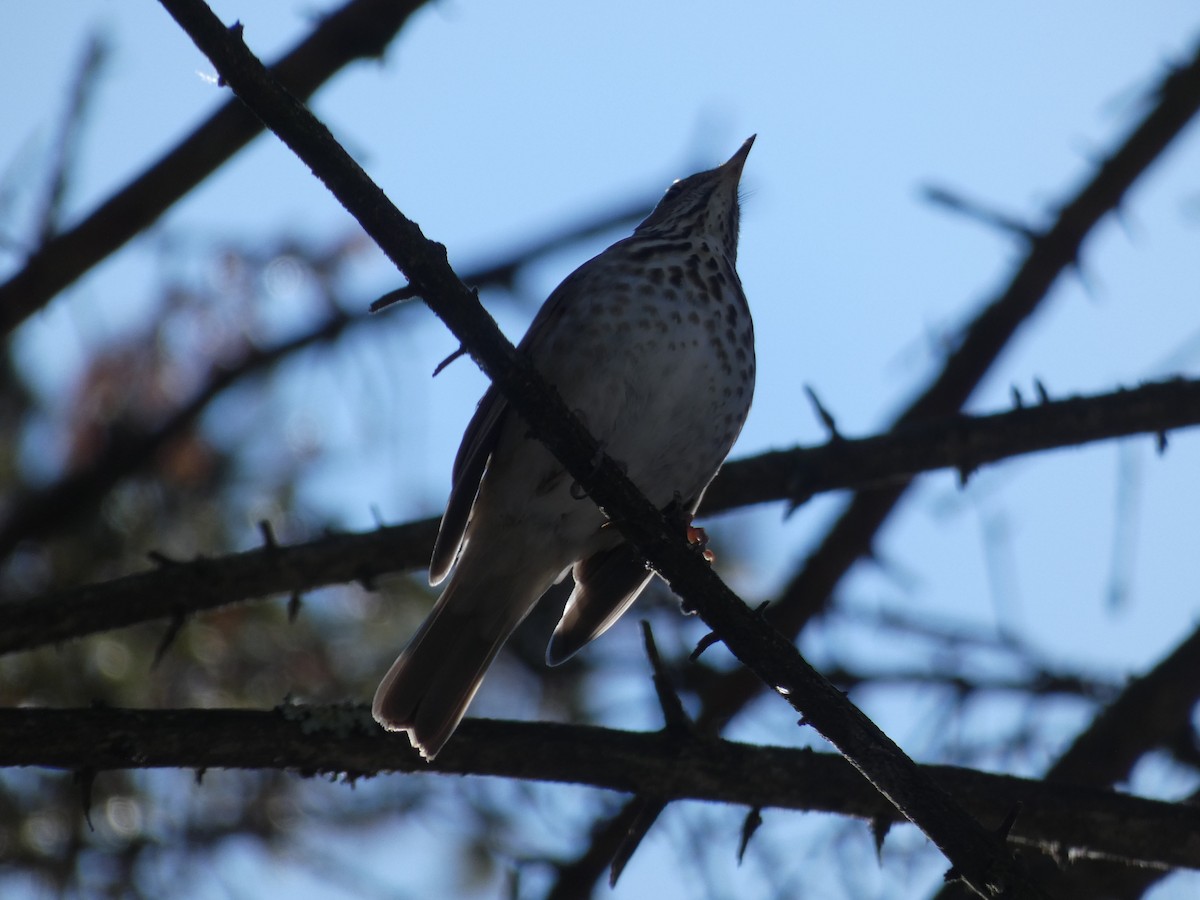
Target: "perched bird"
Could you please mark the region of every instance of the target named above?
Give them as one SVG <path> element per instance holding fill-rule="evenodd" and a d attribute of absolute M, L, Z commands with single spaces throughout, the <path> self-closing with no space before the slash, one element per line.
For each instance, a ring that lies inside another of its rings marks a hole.
<path fill-rule="evenodd" d="M 546 300 L 519 346 L 632 481 L 660 509 L 682 499 L 683 513 L 692 514 L 735 441 L 749 412 L 755 379 L 753 323 L 735 266 L 739 227 L 738 184 L 753 136 L 725 164 L 675 182 L 635 232 L 576 269 Z M 547 649 L 547 663 L 558 665 L 611 626 L 643 590 L 651 575 L 641 558 L 588 497 L 580 497 L 572 479 L 492 385 L 485 393 L 465 433 L 452 469 L 452 488 L 430 564 L 431 585 L 450 579 L 433 610 L 381 682 L 373 702 L 373 717 L 388 730 L 404 731 L 425 759 L 433 759 L 455 730 L 499 649 L 546 591 L 571 571 L 575 586 Z"/>

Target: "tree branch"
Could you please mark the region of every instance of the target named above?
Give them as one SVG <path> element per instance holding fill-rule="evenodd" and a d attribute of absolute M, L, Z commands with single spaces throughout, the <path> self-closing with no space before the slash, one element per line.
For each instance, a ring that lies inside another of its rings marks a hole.
<path fill-rule="evenodd" d="M 1108 786 L 1128 779 L 1136 763 L 1148 752 L 1170 744 L 1179 731 L 1185 731 L 1193 741 L 1192 713 L 1200 699 L 1200 630 L 1196 630 L 1147 674 L 1131 680 L 1122 693 L 1112 701 L 1074 741 L 1047 772 L 1046 781 L 1094 787 Z M 1111 897 L 1141 897 L 1166 873 L 1155 870 L 1130 870 L 1115 866 L 1109 861 L 1098 861 L 1059 874 L 1056 893 L 1095 897 L 1102 892 Z"/>
<path fill-rule="evenodd" d="M 817 493 L 846 488 L 860 490 L 906 482 L 915 474 L 945 468 L 956 469 L 963 481 L 982 466 L 1016 456 L 1142 433 L 1164 436 L 1169 431 L 1200 424 L 1200 381 L 1177 378 L 1135 388 L 1050 402 L 982 416 L 955 414 L 917 421 L 902 421 L 885 434 L 859 439 L 838 438 L 818 447 L 771 452 L 727 464 L 706 494 L 703 512 L 783 499 L 799 506 Z"/>
<path fill-rule="evenodd" d="M 1100 395 L 1057 401 L 988 416 L 957 416 L 900 428 L 889 434 L 860 439 L 841 439 L 816 447 L 773 452 L 728 463 L 707 492 L 700 512 L 707 515 L 755 503 L 787 500 L 796 503 L 823 491 L 892 481 L 946 466 L 965 472 L 1010 456 L 1134 434 L 1162 432 L 1200 423 L 1200 382 L 1178 379 Z M 262 548 L 228 556 L 185 562 L 0 607 L 0 655 L 154 619 L 173 618 L 257 597 L 303 592 L 327 585 L 355 581 L 369 582 L 380 575 L 426 567 L 437 531 L 436 518 L 364 533 L 329 536 L 302 544 Z"/>
<path fill-rule="evenodd" d="M 1072 743 L 1045 775 L 1048 780 L 1095 786 L 1104 786 L 1118 783 L 1129 777 L 1136 762 L 1149 750 L 1167 744 L 1173 735 L 1190 723 L 1192 712 L 1200 698 L 1200 630 L 1196 630 L 1149 672 L 1131 680 L 1118 697 L 1112 701 Z"/>
<path fill-rule="evenodd" d="M 671 800 L 691 799 L 757 807 L 827 812 L 871 821 L 902 822 L 895 810 L 843 758 L 810 750 L 752 745 L 673 732 L 635 733 L 588 726 L 468 719 L 433 764 L 423 762 L 403 738 L 377 729 L 365 707 L 309 707 L 285 705 L 275 710 L 0 709 L 0 766 L 33 766 L 96 771 L 131 768 L 286 769 L 309 776 L 334 774 L 353 779 L 391 772 L 478 775 L 584 785 Z M 1010 836 L 1016 842 L 1064 857 L 1107 858 L 1138 866 L 1200 868 L 1200 809 L 1084 787 L 1045 783 L 948 766 L 922 766 L 924 773 L 953 790 L 980 820 L 998 823 L 1018 804 L 1023 805 Z"/>
<path fill-rule="evenodd" d="M 1029 250 L 1006 287 L 975 318 L 936 379 L 896 420 L 897 426 L 953 413 L 962 407 L 1021 325 L 1033 315 L 1061 274 L 1077 263 L 1085 237 L 1106 214 L 1116 209 L 1132 184 L 1151 166 L 1200 109 L 1200 45 L 1188 62 L 1171 70 L 1153 93 L 1156 102 L 1119 148 L 1100 165 L 1091 180 L 1063 208 L 1049 230 L 1028 234 Z M 771 621 L 786 635 L 794 640 L 806 623 L 824 609 L 839 582 L 859 559 L 869 554 L 873 541 L 907 490 L 907 483 L 855 495 L 770 610 Z M 698 725 L 718 728 L 736 715 L 762 690 L 759 681 L 745 669 L 734 669 L 715 682 L 704 696 Z M 604 856 L 590 847 L 583 856 L 594 861 Z M 597 839 L 614 831 L 601 825 L 596 828 Z M 603 871 L 603 866 L 590 872 L 594 883 Z"/>
<path fill-rule="evenodd" d="M 263 130 L 260 121 L 238 101 L 230 100 L 185 139 L 71 229 L 47 241 L 27 261 L 22 270 L 0 286 L 0 335 L 10 332 L 62 290 L 141 231 L 153 224 L 167 209 L 229 160 Z M 317 29 L 273 66 L 271 72 L 295 97 L 306 98 L 342 68 L 357 59 L 379 57 L 410 16 L 425 0 L 353 0 L 323 19 Z"/>
<path fill-rule="evenodd" d="M 240 28 L 225 29 L 201 0 L 160 0 L 235 91 L 321 179 L 408 278 L 433 311 L 447 324 L 522 418 L 616 526 L 739 658 L 799 711 L 948 856 L 957 874 L 982 896 L 1043 897 L 998 837 L 980 827 L 876 726 L 804 661 L 795 647 L 734 596 L 668 518 L 643 497 L 525 358 L 511 345 L 447 264 L 445 248 L 428 241 L 414 223 L 402 216 L 317 120 L 279 86 L 243 45 Z"/>

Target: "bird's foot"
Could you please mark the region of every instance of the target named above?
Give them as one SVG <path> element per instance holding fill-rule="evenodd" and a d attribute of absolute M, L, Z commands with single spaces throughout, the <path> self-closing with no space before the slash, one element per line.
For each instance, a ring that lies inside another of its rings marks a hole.
<path fill-rule="evenodd" d="M 684 530 L 688 542 L 697 548 L 705 559 L 711 563 L 715 560 L 715 553 L 708 546 L 708 537 L 705 530 L 692 524 L 696 514 L 689 509 L 677 492 L 672 501 L 664 510 L 664 515 L 669 519 L 677 522 Z"/>

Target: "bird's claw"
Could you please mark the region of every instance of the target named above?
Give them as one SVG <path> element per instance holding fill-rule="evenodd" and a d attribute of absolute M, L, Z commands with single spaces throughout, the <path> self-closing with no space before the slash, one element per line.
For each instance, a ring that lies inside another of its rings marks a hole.
<path fill-rule="evenodd" d="M 704 558 L 710 563 L 715 560 L 715 553 L 707 547 L 708 537 L 706 531 L 701 527 L 692 525 L 696 513 L 687 510 L 682 497 L 677 492 L 672 501 L 664 510 L 666 517 L 677 522 L 683 527 L 688 542 L 699 550 Z"/>
<path fill-rule="evenodd" d="M 716 560 L 715 552 L 708 547 L 708 536 L 705 530 L 701 527 L 694 526 L 689 523 L 686 527 L 686 535 L 689 543 L 696 546 L 701 552 L 705 560 L 711 563 Z"/>

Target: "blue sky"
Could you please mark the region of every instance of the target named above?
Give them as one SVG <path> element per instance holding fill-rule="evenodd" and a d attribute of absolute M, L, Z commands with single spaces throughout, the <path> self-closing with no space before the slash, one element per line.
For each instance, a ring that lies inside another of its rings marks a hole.
<path fill-rule="evenodd" d="M 746 168 L 740 269 L 760 337 L 756 404 L 734 456 L 824 438 L 801 390 L 811 384 L 849 436 L 877 430 L 937 370 L 939 344 L 1002 284 L 1022 249 L 1012 238 L 932 206 L 920 197 L 926 184 L 946 187 L 1034 225 L 1043 224 L 1136 118 L 1155 79 L 1200 38 L 1200 17 L 1193 3 L 817 4 L 476 3 L 454 0 L 424 7 L 381 62 L 355 65 L 318 94 L 313 106 L 400 207 L 465 266 L 612 200 L 661 191 L 672 179 L 723 160 L 752 132 L 759 136 Z M 1184 635 L 1197 614 L 1200 439 L 1183 433 L 1159 459 L 1148 438 L 1020 460 L 984 471 L 962 492 L 951 475 L 930 475 L 877 548 L 910 579 L 865 566 L 842 590 L 848 604 L 894 604 L 989 625 L 1002 618 L 1053 659 L 1082 660 L 1112 673 L 1137 672 Z M 1084 246 L 1083 276 L 1063 279 L 972 403 L 978 411 L 1005 408 L 1013 384 L 1029 397 L 1036 377 L 1056 396 L 1103 391 L 1176 371 L 1195 375 L 1200 275 L 1200 141 L 1193 127 Z M 49 139 L 84 36 L 99 26 L 115 49 L 89 127 L 70 208 L 83 213 L 173 143 L 226 96 L 211 82 L 212 69 L 155 2 L 51 1 L 8 7 L 0 37 L 0 68 L 10 89 L 1 94 L 0 166 L 19 165 Z M 421 437 L 328 415 L 319 426 L 341 463 L 312 474 L 307 498 L 353 527 L 371 527 L 373 505 L 393 522 L 440 509 L 453 449 L 485 381 L 461 361 L 415 398 L 423 424 Z M 173 233 L 253 235 L 286 226 L 312 237 L 347 230 L 349 218 L 297 160 L 268 135 L 172 211 L 159 227 Z M 69 291 L 23 330 L 19 346 L 36 383 L 48 393 L 65 383 L 87 349 L 137 320 L 154 287 L 144 238 Z M 775 507 L 733 517 L 761 546 L 752 569 L 731 574 L 748 598 L 769 596 L 837 507 L 838 498 L 823 498 L 782 523 Z M 250 47 L 269 59 L 309 29 L 314 3 L 214 3 L 224 21 L 242 20 Z M 1129 598 L 1117 609 L 1107 608 L 1121 469 L 1140 472 Z M 455 343 L 427 314 L 382 371 L 429 372 Z M 539 299 L 589 254 L 576 249 L 539 265 L 520 292 Z M 398 280 L 379 256 L 358 272 L 363 306 Z M 496 313 L 510 336 L 519 337 L 529 314 L 503 305 Z M 653 876 L 633 869 L 614 897 L 639 896 Z M 904 744 L 910 715 L 872 709 Z M 985 547 L 1002 534 L 1002 598 Z M 397 394 L 380 389 L 378 417 L 388 419 Z"/>

